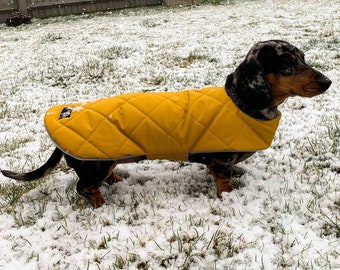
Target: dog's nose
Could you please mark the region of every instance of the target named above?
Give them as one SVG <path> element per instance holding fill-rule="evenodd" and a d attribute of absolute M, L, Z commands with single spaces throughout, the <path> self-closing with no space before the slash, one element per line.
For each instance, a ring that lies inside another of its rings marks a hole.
<path fill-rule="evenodd" d="M 322 89 L 327 90 L 330 86 L 332 83 L 332 81 L 326 77 L 321 77 L 318 81 L 319 84 Z"/>

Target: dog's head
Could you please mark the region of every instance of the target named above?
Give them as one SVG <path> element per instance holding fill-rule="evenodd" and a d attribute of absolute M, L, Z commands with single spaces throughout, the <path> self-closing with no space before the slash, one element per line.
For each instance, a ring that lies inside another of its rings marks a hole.
<path fill-rule="evenodd" d="M 248 53 L 245 59 L 236 69 L 232 74 L 228 75 L 226 83 L 226 87 L 229 93 L 240 108 L 247 112 L 253 113 L 269 107 L 274 107 L 280 104 L 289 96 L 296 96 L 311 97 L 325 92 L 331 84 L 331 80 L 318 71 L 307 65 L 304 59 L 304 53 L 300 50 L 287 42 L 279 40 L 270 40 L 255 44 Z"/>

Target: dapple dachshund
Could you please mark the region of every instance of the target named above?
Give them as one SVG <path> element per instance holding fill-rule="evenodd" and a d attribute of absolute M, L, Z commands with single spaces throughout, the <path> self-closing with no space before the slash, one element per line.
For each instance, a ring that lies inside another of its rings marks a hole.
<path fill-rule="evenodd" d="M 270 40 L 255 44 L 248 53 L 243 61 L 234 72 L 228 75 L 223 91 L 242 112 L 252 118 L 261 121 L 273 120 L 280 115 L 278 106 L 288 98 L 293 96 L 312 97 L 323 93 L 331 86 L 331 81 L 321 73 L 306 64 L 303 52 L 287 42 L 279 40 Z M 80 160 L 57 147 L 46 163 L 36 170 L 26 173 L 18 173 L 2 170 L 2 174 L 10 178 L 23 181 L 31 181 L 43 177 L 52 171 L 64 156 L 68 165 L 74 169 L 79 178 L 77 185 L 77 192 L 84 197 L 96 208 L 106 203 L 99 190 L 100 185 L 104 182 L 111 184 L 122 180 L 118 175 L 114 174 L 113 169 L 118 163 L 137 162 L 148 157 L 144 155 L 115 160 Z M 229 192 L 233 189 L 232 176 L 238 170 L 234 165 L 253 155 L 254 151 L 215 151 L 213 152 L 196 152 L 188 154 L 188 161 L 201 163 L 207 166 L 216 183 L 218 196 L 221 196 L 222 192 Z M 220 129 L 230 128 L 221 126 Z"/>

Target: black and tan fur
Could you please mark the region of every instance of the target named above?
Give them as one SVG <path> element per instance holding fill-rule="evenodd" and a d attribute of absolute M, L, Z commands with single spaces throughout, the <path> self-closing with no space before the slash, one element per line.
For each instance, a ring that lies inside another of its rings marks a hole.
<path fill-rule="evenodd" d="M 331 81 L 321 73 L 306 64 L 304 58 L 304 53 L 289 43 L 279 40 L 271 40 L 255 44 L 251 49 L 242 63 L 237 67 L 235 71 L 227 76 L 225 87 L 228 94 L 239 108 L 250 116 L 259 119 L 274 119 L 279 113 L 277 107 L 289 97 L 295 96 L 310 97 L 324 93 L 331 86 Z M 77 192 L 84 197 L 95 207 L 99 207 L 106 202 L 100 192 L 99 187 L 104 182 L 111 184 L 123 180 L 112 172 L 118 162 L 110 161 L 84 161 L 78 160 L 64 153 L 57 147 L 47 162 L 37 170 L 26 173 L 18 173 L 2 170 L 2 174 L 11 178 L 23 181 L 31 181 L 47 175 L 59 162 L 63 156 L 70 167 L 74 169 L 79 178 L 77 185 Z M 232 152 L 220 153 L 198 153 L 189 155 L 189 161 L 203 163 L 207 166 L 216 183 L 218 196 L 233 189 L 232 180 L 232 175 L 235 170 L 234 165 L 244 160 L 253 154 L 253 152 Z M 119 162 L 136 162 L 146 158 L 142 156 L 124 160 Z"/>

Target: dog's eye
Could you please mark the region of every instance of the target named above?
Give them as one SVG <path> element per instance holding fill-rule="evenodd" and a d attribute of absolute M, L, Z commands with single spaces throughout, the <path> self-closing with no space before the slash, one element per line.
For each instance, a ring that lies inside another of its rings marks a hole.
<path fill-rule="evenodd" d="M 302 62 L 305 62 L 305 55 L 303 54 L 299 54 L 298 57 Z"/>
<path fill-rule="evenodd" d="M 294 67 L 296 66 L 296 62 L 297 62 L 296 58 L 292 57 L 293 56 L 287 53 L 286 53 L 279 56 L 278 67 L 278 72 L 279 72 L 284 75 L 287 76 L 291 75 L 294 71 Z"/>

